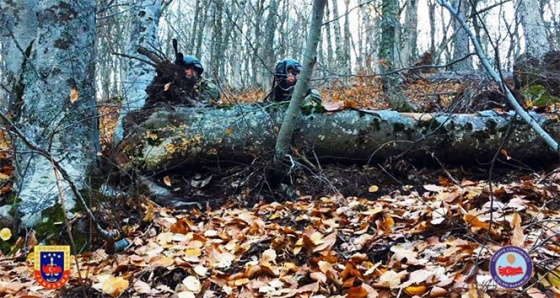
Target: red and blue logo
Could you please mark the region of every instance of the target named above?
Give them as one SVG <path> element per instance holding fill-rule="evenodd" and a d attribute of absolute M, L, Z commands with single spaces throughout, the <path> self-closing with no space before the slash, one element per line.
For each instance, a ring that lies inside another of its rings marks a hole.
<path fill-rule="evenodd" d="M 70 246 L 35 246 L 34 251 L 35 255 L 34 262 L 34 276 L 41 286 L 48 289 L 57 289 L 62 287 L 69 280 L 70 272 Z"/>
<path fill-rule="evenodd" d="M 516 246 L 507 246 L 498 250 L 492 257 L 490 261 L 490 272 L 492 277 L 496 282 L 496 283 L 505 288 L 518 288 L 525 284 L 531 277 L 533 273 L 533 263 L 527 252 L 521 248 Z"/>

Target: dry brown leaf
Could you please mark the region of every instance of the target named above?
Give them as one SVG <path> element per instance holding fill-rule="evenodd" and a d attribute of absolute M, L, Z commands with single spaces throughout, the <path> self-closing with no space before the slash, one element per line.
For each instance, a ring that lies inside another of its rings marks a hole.
<path fill-rule="evenodd" d="M 121 295 L 129 286 L 129 281 L 119 276 L 120 277 L 109 276 L 102 284 L 102 291 L 114 297 L 117 297 Z"/>
<path fill-rule="evenodd" d="M 430 290 L 429 297 L 445 297 L 448 293 L 449 292 L 445 289 L 440 287 L 435 286 Z"/>
<path fill-rule="evenodd" d="M 484 222 L 480 220 L 478 214 L 474 213 L 477 212 L 472 210 L 468 212 L 470 213 L 465 214 L 463 218 L 467 224 L 471 225 L 473 227 L 478 228 L 489 229 L 490 227 L 489 223 Z"/>
<path fill-rule="evenodd" d="M 74 87 L 72 87 L 70 93 L 70 101 L 71 103 L 75 103 L 79 98 L 79 94 L 78 90 Z"/>
<path fill-rule="evenodd" d="M 409 286 L 405 288 L 404 287 L 404 292 L 412 296 L 420 296 L 424 295 L 427 291 L 427 287 L 424 285 L 419 285 L 417 286 Z"/>
<path fill-rule="evenodd" d="M 356 287 L 351 287 L 348 292 L 346 297 L 349 298 L 363 298 L 368 297 L 368 291 L 362 287 L 360 286 Z"/>
<path fill-rule="evenodd" d="M 320 272 L 311 272 L 309 276 L 310 276 L 311 279 L 319 282 L 326 283 L 327 279 L 326 275 L 324 273 Z"/>
<path fill-rule="evenodd" d="M 165 176 L 163 179 L 164 184 L 170 187 L 172 186 L 170 177 L 169 176 Z"/>
<path fill-rule="evenodd" d="M 521 226 L 521 220 L 522 222 L 521 216 L 516 211 L 513 215 L 513 220 L 512 222 L 513 228 L 511 240 L 511 245 L 522 247 L 524 247 L 524 243 L 525 237 L 523 229 Z"/>
<path fill-rule="evenodd" d="M 140 294 L 150 294 L 152 289 L 150 285 L 143 281 L 139 279 L 137 280 L 135 280 L 133 284 L 133 287 L 136 292 Z"/>
<path fill-rule="evenodd" d="M 326 250 L 331 250 L 337 240 L 337 232 L 333 232 L 322 239 L 322 243 L 315 247 L 313 251 L 316 252 L 318 252 Z"/>

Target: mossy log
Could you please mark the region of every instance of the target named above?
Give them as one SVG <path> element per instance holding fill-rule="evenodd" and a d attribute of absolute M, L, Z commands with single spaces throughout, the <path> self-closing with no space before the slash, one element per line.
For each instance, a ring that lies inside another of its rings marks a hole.
<path fill-rule="evenodd" d="M 438 162 L 453 164 L 467 164 L 489 162 L 503 148 L 498 155 L 502 160 L 514 160 L 539 165 L 558 161 L 558 152 L 553 151 L 518 117 L 511 113 L 499 114 L 491 110 L 472 114 L 407 114 L 384 110 L 343 110 L 334 112 L 305 112 L 300 118 L 292 141 L 294 157 L 305 157 L 310 161 L 361 163 L 377 164 L 395 156 L 403 156 L 420 163 L 432 163 L 437 158 Z M 269 158 L 273 156 L 276 136 L 284 116 L 285 105 L 237 105 L 229 107 L 197 108 L 181 108 L 157 110 L 147 116 L 146 120 L 138 124 L 134 123 L 136 114 L 129 115 L 126 132 L 130 136 L 116 148 L 116 163 L 125 168 L 134 168 L 146 171 L 188 170 L 203 164 L 249 163 L 257 158 Z M 560 124 L 558 118 L 537 114 L 531 114 L 556 140 L 560 140 Z"/>

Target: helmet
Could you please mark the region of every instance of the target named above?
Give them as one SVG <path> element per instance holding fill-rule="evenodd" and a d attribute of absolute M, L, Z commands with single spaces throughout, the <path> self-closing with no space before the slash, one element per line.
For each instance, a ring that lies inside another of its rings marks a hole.
<path fill-rule="evenodd" d="M 275 75 L 280 78 L 285 77 L 286 77 L 289 71 L 291 70 L 297 73 L 301 72 L 302 68 L 302 65 L 297 61 L 296 60 L 287 58 L 280 61 L 276 63 L 275 68 Z"/>
<path fill-rule="evenodd" d="M 187 68 L 192 67 L 200 74 L 202 74 L 204 70 L 204 69 L 201 63 L 196 57 L 188 55 L 186 55 L 185 57 L 184 55 L 183 61 L 180 62 L 179 66 L 181 66 Z"/>

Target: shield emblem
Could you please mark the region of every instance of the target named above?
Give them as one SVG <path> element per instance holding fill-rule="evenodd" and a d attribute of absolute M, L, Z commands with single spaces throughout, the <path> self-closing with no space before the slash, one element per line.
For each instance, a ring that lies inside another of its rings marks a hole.
<path fill-rule="evenodd" d="M 57 289 L 62 287 L 69 280 L 70 270 L 70 246 L 34 246 L 34 275 L 39 284 L 45 288 L 50 289 Z"/>

